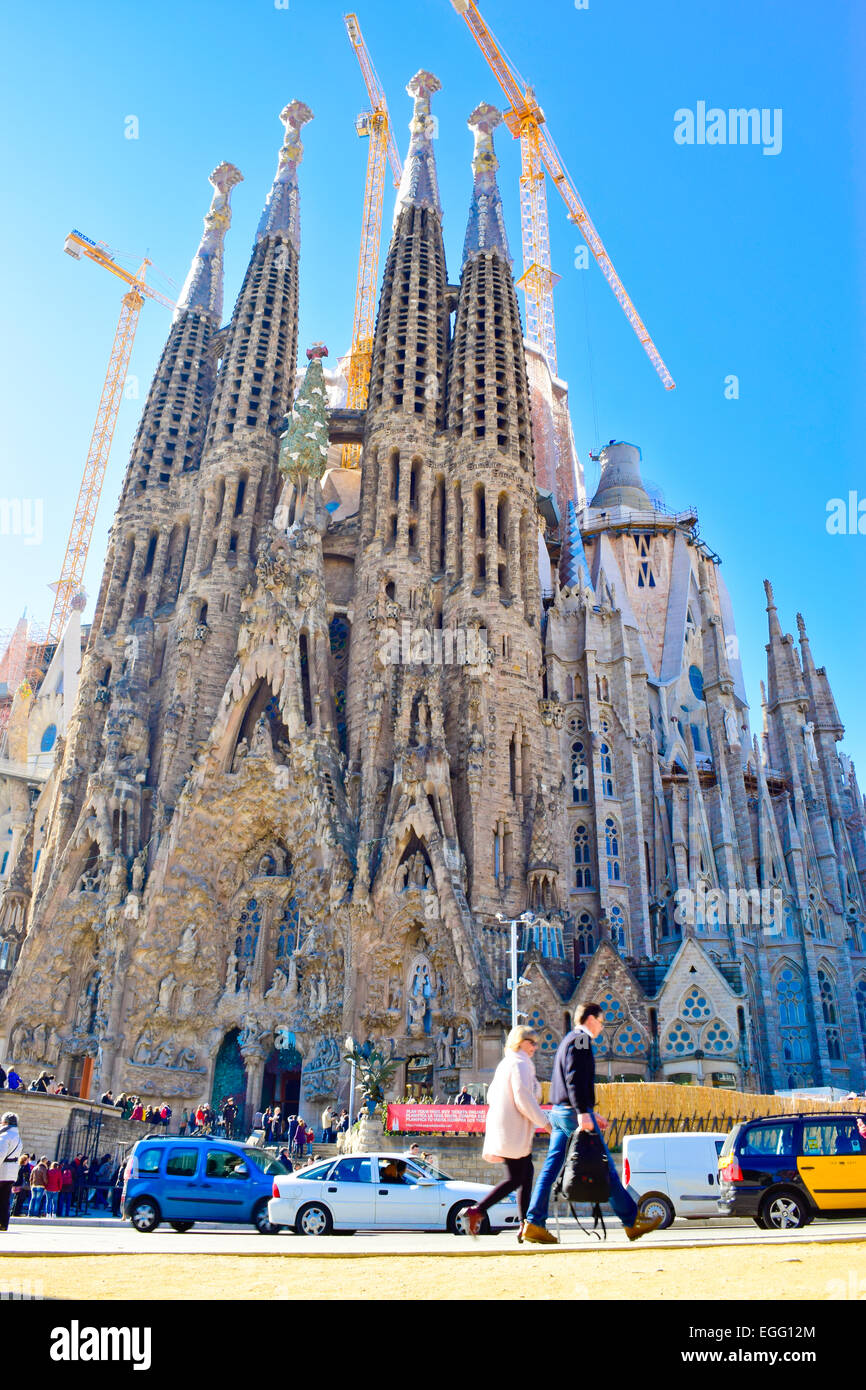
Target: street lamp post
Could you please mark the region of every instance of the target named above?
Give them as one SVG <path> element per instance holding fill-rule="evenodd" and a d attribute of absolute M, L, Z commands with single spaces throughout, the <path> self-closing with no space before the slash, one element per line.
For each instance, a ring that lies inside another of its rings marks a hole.
<path fill-rule="evenodd" d="M 526 911 L 518 919 L 510 919 L 510 976 L 505 983 L 511 994 L 511 1006 L 512 1028 L 518 1027 L 519 1020 L 518 997 L 518 988 L 528 983 L 519 973 L 518 962 L 519 955 L 524 954 L 518 950 L 517 937 L 517 923 L 528 924 L 534 920 L 532 912 Z M 507 919 L 500 913 L 496 913 L 496 920 L 503 922 Z"/>

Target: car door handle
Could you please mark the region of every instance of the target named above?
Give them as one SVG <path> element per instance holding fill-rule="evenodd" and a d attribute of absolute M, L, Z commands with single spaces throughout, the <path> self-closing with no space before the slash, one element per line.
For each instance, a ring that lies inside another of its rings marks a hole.
<path fill-rule="evenodd" d="M 713 1186 L 714 1182 L 714 1176 L 712 1173 L 708 1173 L 708 1184 Z"/>
<path fill-rule="evenodd" d="M 379 1189 L 378 1194 L 379 1195 L 383 1196 L 387 1196 L 388 1194 L 388 1189 Z"/>
<path fill-rule="evenodd" d="M 802 1171 L 814 1171 L 814 1165 L 802 1165 Z"/>
<path fill-rule="evenodd" d="M 210 1182 L 204 1181 L 200 1184 L 204 1188 L 211 1188 L 212 1184 Z"/>
<path fill-rule="evenodd" d="M 338 1190 L 336 1186 L 331 1186 L 327 1188 L 328 1193 L 336 1193 Z"/>

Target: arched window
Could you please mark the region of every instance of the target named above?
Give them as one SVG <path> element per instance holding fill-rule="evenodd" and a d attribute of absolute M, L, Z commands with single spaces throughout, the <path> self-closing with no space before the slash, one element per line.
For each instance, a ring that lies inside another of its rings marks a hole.
<path fill-rule="evenodd" d="M 864 1047 L 866 1049 L 866 978 L 862 978 L 858 980 L 855 990 L 855 997 L 857 1010 Z"/>
<path fill-rule="evenodd" d="M 793 904 L 786 900 L 783 909 L 783 936 L 793 940 L 796 936 L 796 930 Z"/>
<path fill-rule="evenodd" d="M 607 863 L 607 872 L 608 882 L 621 882 L 621 875 L 619 841 L 619 831 L 615 821 L 610 817 L 605 820 L 605 848 Z"/>
<path fill-rule="evenodd" d="M 553 1033 L 549 1028 L 539 1010 L 535 1009 L 527 1021 L 530 1028 L 537 1033 L 540 1039 L 540 1051 L 544 1053 L 556 1053 L 558 1042 Z"/>
<path fill-rule="evenodd" d="M 298 903 L 293 895 L 287 902 L 277 926 L 276 939 L 276 959 L 278 963 L 293 955 L 300 943 L 300 919 Z"/>
<path fill-rule="evenodd" d="M 819 907 L 816 914 L 817 920 L 817 934 L 820 939 L 826 940 L 828 935 L 825 915 L 822 909 Z"/>
<path fill-rule="evenodd" d="M 255 956 L 261 922 L 261 913 L 257 899 L 249 899 L 241 911 L 236 946 L 236 951 L 239 962 L 251 963 Z"/>
<path fill-rule="evenodd" d="M 600 759 L 602 792 L 603 796 L 610 798 L 615 797 L 613 770 L 613 755 L 610 743 L 602 742 L 600 746 Z"/>
<path fill-rule="evenodd" d="M 705 1051 L 718 1054 L 734 1051 L 735 1046 L 735 1040 L 731 1032 L 721 1020 L 717 1018 L 705 1029 L 703 1045 Z"/>
<path fill-rule="evenodd" d="M 678 1020 L 670 1029 L 664 1041 L 664 1050 L 666 1054 L 680 1056 L 693 1053 L 695 1049 L 695 1040 L 689 1029 Z"/>
<path fill-rule="evenodd" d="M 829 1060 L 838 1061 L 842 1060 L 841 1041 L 838 1012 L 834 987 L 831 979 L 824 970 L 819 969 L 817 974 L 823 1018 L 826 1030 Z"/>
<path fill-rule="evenodd" d="M 808 1062 L 810 1053 L 804 983 L 799 971 L 792 966 L 784 966 L 777 976 L 776 987 L 784 1060 L 791 1062 Z"/>
<path fill-rule="evenodd" d="M 692 987 L 686 995 L 682 1003 L 680 1012 L 686 1020 L 698 1021 L 710 1017 L 712 1012 L 710 1005 L 703 991 L 697 987 Z"/>
<path fill-rule="evenodd" d="M 589 783 L 586 750 L 583 742 L 579 739 L 572 742 L 571 749 L 571 762 L 573 793 L 573 803 L 578 804 L 587 803 L 589 798 Z"/>
<path fill-rule="evenodd" d="M 611 937 L 619 952 L 624 954 L 627 945 L 626 934 L 626 921 L 624 909 L 620 904 L 614 904 L 610 910 Z"/>
<path fill-rule="evenodd" d="M 645 1054 L 646 1046 L 640 1033 L 634 1027 L 625 1026 L 620 1029 L 615 1038 L 614 1051 L 617 1055 L 630 1057 Z"/>
<path fill-rule="evenodd" d="M 54 746 L 57 735 L 57 725 L 52 723 L 47 726 L 43 732 L 40 743 L 40 752 L 49 752 Z"/>
<path fill-rule="evenodd" d="M 599 1003 L 602 1010 L 604 1021 L 606 1025 L 623 1022 L 626 1016 L 624 1007 L 618 998 L 614 996 L 612 992 L 608 991 L 600 998 Z"/>
<path fill-rule="evenodd" d="M 579 889 L 587 889 L 592 887 L 592 866 L 588 827 L 584 824 L 580 824 L 575 828 L 574 837 L 575 887 Z"/>
<path fill-rule="evenodd" d="M 584 912 L 579 915 L 576 926 L 575 939 L 578 955 L 582 957 L 590 957 L 596 949 L 595 926 L 594 920 L 589 913 Z"/>

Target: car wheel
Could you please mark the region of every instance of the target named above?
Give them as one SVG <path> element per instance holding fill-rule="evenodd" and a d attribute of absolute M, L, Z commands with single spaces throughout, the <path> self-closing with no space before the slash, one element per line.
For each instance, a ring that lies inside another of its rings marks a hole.
<path fill-rule="evenodd" d="M 668 1199 L 661 1194 L 649 1194 L 642 1197 L 638 1204 L 639 1215 L 648 1219 L 653 1219 L 660 1216 L 661 1220 L 659 1229 L 668 1229 L 673 1222 L 675 1215 L 674 1207 Z"/>
<path fill-rule="evenodd" d="M 763 1217 L 759 1215 L 755 1215 L 752 1219 L 757 1226 L 762 1230 L 766 1229 L 765 1223 Z"/>
<path fill-rule="evenodd" d="M 268 1217 L 268 1204 L 266 1200 L 261 1200 L 254 1209 L 252 1215 L 252 1222 L 259 1234 L 265 1235 L 278 1233 L 281 1227 L 271 1223 Z"/>
<path fill-rule="evenodd" d="M 155 1230 L 161 1221 L 161 1212 L 156 1202 L 148 1198 L 142 1198 L 135 1202 L 130 1211 L 130 1218 L 132 1226 L 141 1233 L 149 1233 Z"/>
<path fill-rule="evenodd" d="M 467 1235 L 469 1231 L 465 1213 L 474 1205 L 470 1202 L 464 1202 L 452 1208 L 448 1215 L 447 1222 L 448 1231 L 456 1235 Z M 479 1234 L 490 1234 L 490 1224 L 486 1212 L 483 1216 Z"/>
<path fill-rule="evenodd" d="M 320 1203 L 308 1203 L 299 1212 L 296 1218 L 295 1227 L 296 1233 L 300 1235 L 318 1236 L 331 1234 L 333 1227 L 333 1221 L 329 1209 Z"/>
<path fill-rule="evenodd" d="M 185 1233 L 194 1225 L 194 1221 L 170 1221 L 169 1224 L 174 1230 L 180 1233 Z"/>
<path fill-rule="evenodd" d="M 805 1200 L 795 1192 L 788 1190 L 783 1190 L 768 1195 L 763 1201 L 760 1213 L 764 1223 L 764 1228 L 770 1230 L 783 1230 L 800 1228 L 808 1224 L 811 1214 Z"/>

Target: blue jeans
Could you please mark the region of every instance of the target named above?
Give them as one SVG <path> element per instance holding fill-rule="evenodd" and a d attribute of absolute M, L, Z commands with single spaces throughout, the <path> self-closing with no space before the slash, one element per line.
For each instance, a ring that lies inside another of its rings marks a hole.
<path fill-rule="evenodd" d="M 547 1220 L 551 1191 L 564 1164 L 571 1136 L 577 1127 L 577 1114 L 570 1106 L 557 1105 L 549 1112 L 552 1129 L 548 1152 L 542 1171 L 533 1191 L 527 1218 L 527 1222 L 544 1227 Z M 626 1227 L 633 1225 L 637 1216 L 637 1205 L 623 1186 L 601 1131 L 598 1126 L 593 1112 L 593 1121 L 608 1159 L 610 1183 L 610 1204 L 615 1213 Z"/>
<path fill-rule="evenodd" d="M 31 1193 L 31 1198 L 28 1215 L 32 1217 L 41 1216 L 44 1214 L 46 1202 L 46 1188 L 37 1186 L 32 1188 Z"/>

